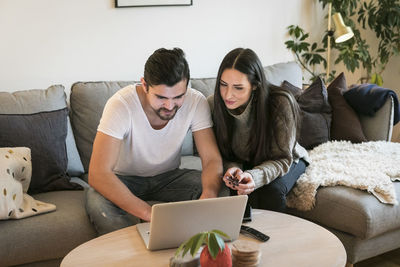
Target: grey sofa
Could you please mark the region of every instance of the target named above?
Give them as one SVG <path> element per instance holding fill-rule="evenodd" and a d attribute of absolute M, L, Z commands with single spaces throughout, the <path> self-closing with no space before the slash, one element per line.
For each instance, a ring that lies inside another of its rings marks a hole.
<path fill-rule="evenodd" d="M 58 207 L 56 211 L 20 220 L 10 220 L 0 221 L 0 266 L 58 266 L 64 256 L 75 247 L 95 237 L 96 234 L 87 216 L 85 209 L 85 192 L 81 190 L 73 191 L 56 191 L 32 195 L 36 199 L 55 204 Z M 345 245 L 349 262 L 353 263 L 389 250 L 400 247 L 400 207 L 392 207 L 381 204 L 372 196 L 364 192 L 342 187 L 319 188 L 316 208 L 310 213 L 297 213 L 296 215 L 309 219 L 326 227 L 335 233 Z M 103 108 L 108 98 L 118 90 L 131 82 L 77 82 L 71 87 L 70 101 L 69 130 L 66 140 L 68 163 L 68 172 L 74 181 L 86 187 L 87 173 L 93 141 Z M 45 90 L 22 91 L 14 94 L 0 93 L 0 114 L 21 113 L 26 114 L 59 109 L 67 106 L 66 96 L 62 86 L 53 86 Z M 302 71 L 295 62 L 271 65 L 265 68 L 266 76 L 273 84 L 280 84 L 284 79 L 299 88 L 302 84 Z M 182 168 L 190 168 L 201 169 L 200 159 L 194 155 L 192 135 L 189 131 L 182 150 Z M 206 97 L 214 92 L 215 78 L 191 79 L 191 87 L 200 90 Z M 390 117 L 391 103 L 388 103 L 381 117 Z M 378 125 L 382 123 L 380 119 L 368 125 Z M 400 185 L 396 184 L 397 196 L 400 196 Z M 19 104 L 9 104 L 8 101 L 19 101 Z"/>

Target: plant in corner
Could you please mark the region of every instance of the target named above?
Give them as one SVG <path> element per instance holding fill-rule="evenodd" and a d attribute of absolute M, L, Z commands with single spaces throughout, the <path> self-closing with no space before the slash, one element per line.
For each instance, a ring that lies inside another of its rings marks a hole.
<path fill-rule="evenodd" d="M 370 1 L 369 3 L 363 2 L 358 11 L 358 17 L 357 21 L 362 24 L 363 29 L 366 29 L 366 24 L 374 32 L 376 37 L 379 41 L 376 57 L 372 61 L 371 67 L 376 71 L 371 75 L 371 69 L 367 69 L 368 73 L 368 78 L 370 78 L 372 83 L 375 83 L 379 85 L 383 83 L 381 75 L 385 69 L 389 61 L 392 56 L 398 56 L 400 53 L 400 0 L 380 0 L 378 1 Z"/>
<path fill-rule="evenodd" d="M 325 73 L 319 73 L 317 69 L 320 64 L 323 64 L 323 67 L 326 68 L 327 64 L 323 54 L 326 52 L 326 49 L 322 47 L 318 47 L 318 45 L 315 41 L 310 48 L 310 43 L 307 42 L 307 38 L 310 36 L 303 29 L 298 26 L 291 25 L 287 28 L 291 40 L 286 41 L 285 44 L 288 49 L 293 52 L 296 58 L 296 62 L 305 70 L 311 75 L 311 80 L 313 81 L 319 76 L 325 76 Z"/>
<path fill-rule="evenodd" d="M 371 1 L 351 0 L 318 0 L 324 7 L 330 3 L 332 3 L 333 12 L 339 12 L 343 17 L 345 24 L 352 28 L 355 37 L 343 43 L 336 43 L 331 38 L 331 47 L 339 52 L 334 64 L 343 63 L 347 70 L 353 73 L 357 69 L 362 68 L 366 70 L 366 81 L 380 85 L 383 83 L 382 74 L 390 58 L 400 54 L 400 0 L 375 0 Z M 321 63 L 326 70 L 326 62 L 323 57 L 327 47 L 327 32 L 321 39 L 322 47 L 317 47 L 316 43 L 310 45 L 306 40 L 310 35 L 298 26 L 292 25 L 287 28 L 291 39 L 285 43 L 287 48 L 295 54 L 296 60 L 307 72 L 311 73 L 312 79 L 320 75 L 324 75 L 324 73 L 318 73 L 320 68 L 317 68 Z M 358 25 L 364 29 L 368 28 L 373 31 L 379 43 L 375 54 L 371 52 L 371 47 L 362 36 L 360 31 Z M 336 75 L 332 71 L 329 75 L 329 81 Z"/>
<path fill-rule="evenodd" d="M 223 232 L 218 230 L 212 230 L 199 233 L 193 236 L 188 240 L 180 245 L 175 254 L 175 258 L 180 256 L 180 253 L 183 258 L 189 250 L 193 258 L 202 245 L 205 244 L 202 250 L 200 257 L 200 265 L 203 267 L 232 267 L 232 260 L 230 250 L 228 246 L 224 241 L 222 237 L 230 238 L 229 236 Z"/>

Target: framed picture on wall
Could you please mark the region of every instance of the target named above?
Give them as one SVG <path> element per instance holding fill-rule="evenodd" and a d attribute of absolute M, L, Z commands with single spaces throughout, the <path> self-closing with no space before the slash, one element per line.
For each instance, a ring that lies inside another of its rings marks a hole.
<path fill-rule="evenodd" d="M 192 0 L 115 0 L 115 7 L 119 8 L 126 7 L 141 7 L 160 6 L 191 6 L 192 4 Z"/>

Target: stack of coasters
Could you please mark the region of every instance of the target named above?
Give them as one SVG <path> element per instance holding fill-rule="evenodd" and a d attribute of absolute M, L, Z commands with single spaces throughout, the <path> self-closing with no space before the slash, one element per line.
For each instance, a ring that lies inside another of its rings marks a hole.
<path fill-rule="evenodd" d="M 258 243 L 246 240 L 236 240 L 232 245 L 231 252 L 232 250 L 232 261 L 233 267 L 254 267 L 258 266 L 260 262 L 261 254 L 260 247 Z"/>

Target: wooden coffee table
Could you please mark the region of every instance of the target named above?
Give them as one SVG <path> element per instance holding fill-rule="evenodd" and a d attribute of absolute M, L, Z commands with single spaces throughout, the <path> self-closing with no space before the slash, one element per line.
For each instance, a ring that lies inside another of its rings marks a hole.
<path fill-rule="evenodd" d="M 253 209 L 253 221 L 246 224 L 265 233 L 270 236 L 270 240 L 264 243 L 255 241 L 260 243 L 262 254 L 260 266 L 305 266 L 309 267 L 314 266 L 322 266 L 326 267 L 331 266 L 344 267 L 346 264 L 346 253 L 342 244 L 338 238 L 327 230 L 316 224 L 300 218 L 286 214 L 263 210 Z M 61 267 L 94 266 L 161 266 L 165 267 L 169 265 L 169 260 L 174 254 L 177 249 L 171 249 L 156 251 L 148 251 L 134 226 L 112 232 L 89 241 L 79 246 L 70 252 L 62 261 Z M 240 234 L 239 239 L 244 239 L 255 240 Z"/>

